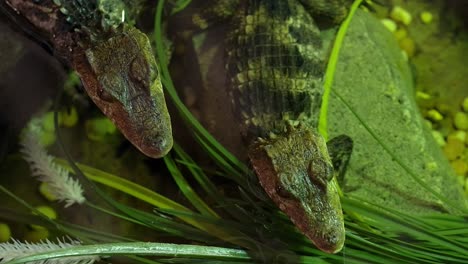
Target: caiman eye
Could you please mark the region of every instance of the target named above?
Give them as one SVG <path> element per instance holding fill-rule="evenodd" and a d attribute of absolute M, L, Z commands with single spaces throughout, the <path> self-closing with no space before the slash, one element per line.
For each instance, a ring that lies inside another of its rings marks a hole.
<path fill-rule="evenodd" d="M 129 75 L 132 80 L 136 82 L 141 83 L 145 88 L 149 86 L 150 80 L 152 76 L 150 76 L 151 72 L 150 71 L 150 65 L 148 65 L 148 62 L 143 56 L 139 55 L 131 62 L 130 67 Z"/>
<path fill-rule="evenodd" d="M 276 192 L 281 198 L 286 199 L 291 199 L 292 197 L 292 195 L 288 190 L 281 186 L 277 186 L 276 188 Z"/>
<path fill-rule="evenodd" d="M 333 166 L 327 162 L 321 159 L 316 159 L 318 160 L 313 160 L 309 163 L 308 174 L 311 180 L 317 184 L 322 185 L 320 186 L 326 187 L 327 183 L 328 182 L 333 179 L 334 173 Z"/>
<path fill-rule="evenodd" d="M 111 94 L 105 90 L 103 89 L 99 89 L 98 91 L 98 95 L 101 100 L 111 103 L 116 101 L 116 98 Z"/>

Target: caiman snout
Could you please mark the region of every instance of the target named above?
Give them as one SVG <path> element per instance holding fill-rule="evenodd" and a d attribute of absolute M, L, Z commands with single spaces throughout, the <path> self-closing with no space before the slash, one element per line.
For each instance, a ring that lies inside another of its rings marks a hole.
<path fill-rule="evenodd" d="M 160 158 L 166 155 L 171 149 L 173 145 L 173 139 L 171 135 L 166 135 L 162 134 L 164 135 L 157 135 L 153 137 L 143 139 L 141 143 L 137 146 L 141 152 L 148 156 L 152 158 Z"/>
<path fill-rule="evenodd" d="M 173 145 L 170 117 L 165 102 L 161 81 L 159 77 L 158 68 L 151 48 L 151 44 L 147 36 L 135 28 L 124 26 L 121 31 L 108 39 L 103 40 L 88 48 L 85 52 L 87 62 L 83 68 L 79 71 L 89 95 L 96 104 L 114 123 L 128 140 L 144 154 L 153 158 L 159 158 L 167 154 Z"/>
<path fill-rule="evenodd" d="M 286 133 L 270 139 L 263 139 L 249 148 L 249 158 L 263 188 L 277 206 L 288 216 L 298 229 L 312 241 L 320 250 L 330 253 L 336 253 L 342 249 L 345 239 L 344 221 L 338 192 L 333 177 L 333 169 L 325 142 L 321 136 L 315 133 L 310 129 L 304 127 L 290 130 Z"/>
<path fill-rule="evenodd" d="M 342 248 L 344 244 L 345 238 L 345 232 L 344 228 L 337 227 L 339 228 L 336 230 L 330 230 L 324 237 L 320 238 L 321 239 L 316 238 L 315 245 L 320 249 L 325 252 L 331 253 L 335 253 L 339 252 Z"/>

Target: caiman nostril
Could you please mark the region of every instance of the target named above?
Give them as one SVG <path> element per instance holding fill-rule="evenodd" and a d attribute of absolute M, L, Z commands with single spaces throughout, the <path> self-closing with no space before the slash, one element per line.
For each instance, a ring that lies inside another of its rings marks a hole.
<path fill-rule="evenodd" d="M 150 137 L 146 138 L 142 140 L 140 149 L 141 149 L 144 154 L 153 158 L 159 158 L 165 156 L 171 149 L 173 145 L 173 142 L 172 137 L 168 136 L 160 135 L 156 135 L 158 136 Z"/>

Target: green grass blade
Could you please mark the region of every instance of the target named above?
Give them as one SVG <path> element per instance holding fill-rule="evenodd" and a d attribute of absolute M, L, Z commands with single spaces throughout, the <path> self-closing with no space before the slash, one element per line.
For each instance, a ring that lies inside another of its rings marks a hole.
<path fill-rule="evenodd" d="M 157 207 L 166 208 L 171 208 L 175 210 L 184 210 L 188 211 L 189 209 L 184 206 L 173 201 L 149 189 L 125 179 L 92 167 L 82 164 L 77 163 L 77 166 L 83 171 L 84 175 L 93 181 L 97 182 L 120 191 L 127 194 L 140 200 L 148 203 Z M 65 160 L 57 158 L 53 160 L 71 172 L 73 172 L 72 169 Z"/>
<path fill-rule="evenodd" d="M 435 227 L 431 228 L 418 219 L 424 219 L 424 216 L 412 216 L 396 211 L 384 208 L 347 197 L 343 198 L 343 207 L 358 213 L 364 217 L 363 219 L 368 225 L 373 227 L 374 232 L 361 228 L 358 224 L 347 223 L 346 228 L 351 235 L 355 233 L 360 235 L 355 239 L 347 239 L 347 245 L 359 248 L 365 248 L 366 251 L 370 250 L 363 241 L 364 237 L 376 244 L 382 245 L 390 250 L 395 253 L 387 254 L 388 258 L 403 260 L 409 258 L 409 263 L 416 261 L 420 263 L 436 263 L 445 262 L 462 263 L 468 261 L 468 257 L 465 253 L 468 246 L 455 239 L 441 235 L 434 231 L 441 227 Z M 466 224 L 460 223 L 460 227 Z M 448 215 L 448 220 L 452 217 Z M 378 251 L 373 253 L 380 254 Z M 353 238 L 353 235 L 347 236 Z"/>
<path fill-rule="evenodd" d="M 331 89 L 333 82 L 339 55 L 345 35 L 354 14 L 362 2 L 362 0 L 355 0 L 352 5 L 349 11 L 348 15 L 339 28 L 334 43 L 327 65 L 325 74 L 324 89 L 324 93 L 322 99 L 322 104 L 320 109 L 319 124 L 318 131 L 327 141 L 328 139 L 327 118 L 328 114 L 328 107 Z"/>
<path fill-rule="evenodd" d="M 183 211 L 190 212 L 190 209 L 171 200 L 163 196 L 140 185 L 106 172 L 81 164 L 76 165 L 83 171 L 84 175 L 94 181 L 104 184 L 109 187 L 113 188 L 162 209 L 170 209 L 178 211 Z M 214 231 L 212 228 L 204 226 L 190 218 L 183 219 L 180 219 L 200 229 L 207 231 Z M 63 165 L 66 170 L 72 170 L 65 161 L 60 159 L 56 159 L 57 163 Z M 120 207 L 118 202 L 111 200 L 110 203 L 121 209 L 124 207 Z"/>
<path fill-rule="evenodd" d="M 198 211 L 204 215 L 211 216 L 217 218 L 219 218 L 218 214 L 209 207 L 198 195 L 191 187 L 185 179 L 181 172 L 172 158 L 168 155 L 164 156 L 164 161 L 169 171 L 179 188 L 188 200 Z"/>
<path fill-rule="evenodd" d="M 223 169 L 226 173 L 226 177 L 231 179 L 237 183 L 237 184 L 242 186 L 244 187 L 246 186 L 246 182 L 244 177 L 242 176 L 245 174 L 238 170 L 227 160 L 218 152 L 216 148 L 214 148 L 205 140 L 200 135 L 196 134 L 195 137 L 202 147 L 212 158 L 217 164 L 219 167 Z"/>
<path fill-rule="evenodd" d="M 156 45 L 156 52 L 162 76 L 161 79 L 164 86 L 171 99 L 185 121 L 194 129 L 195 133 L 205 139 L 213 148 L 217 150 L 218 154 L 222 156 L 237 170 L 242 172 L 246 170 L 245 165 L 241 162 L 221 145 L 201 124 L 191 113 L 181 100 L 177 93 L 171 80 L 169 71 L 167 67 L 168 63 L 165 50 L 163 45 Z M 162 13 L 165 0 L 158 1 L 155 18 L 155 37 L 157 43 L 163 43 L 161 30 L 162 28 Z"/>
<path fill-rule="evenodd" d="M 43 261 L 58 258 L 84 256 L 97 255 L 102 256 L 133 255 L 148 256 L 171 257 L 176 257 L 197 258 L 223 260 L 242 261 L 247 261 L 250 259 L 246 252 L 242 250 L 218 247 L 179 244 L 163 243 L 137 242 L 129 243 L 114 243 L 90 245 L 77 246 L 65 249 L 50 251 L 16 259 L 7 263 L 9 264 L 16 264 L 39 261 Z"/>
<path fill-rule="evenodd" d="M 181 147 L 176 143 L 173 148 L 175 153 L 179 156 L 181 160 L 176 161 L 186 166 L 198 183 L 210 197 L 211 199 L 215 200 L 224 199 L 219 193 L 215 185 L 206 175 L 201 168 L 197 166 L 191 157 L 185 153 Z"/>

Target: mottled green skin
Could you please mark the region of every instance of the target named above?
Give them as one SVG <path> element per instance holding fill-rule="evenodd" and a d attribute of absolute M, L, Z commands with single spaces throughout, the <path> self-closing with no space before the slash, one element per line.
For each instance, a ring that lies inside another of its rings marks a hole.
<path fill-rule="evenodd" d="M 102 39 L 103 38 L 107 38 L 107 34 L 114 30 L 119 26 L 124 23 L 127 25 L 133 25 L 143 7 L 145 0 L 54 0 L 55 4 L 59 6 L 62 13 L 67 17 L 67 21 L 80 30 L 84 30 L 94 38 Z"/>
<path fill-rule="evenodd" d="M 90 1 L 79 0 L 69 1 L 64 0 L 59 2 L 61 12 L 67 16 L 67 20 L 85 37 L 80 38 L 79 44 L 84 47 L 86 59 L 95 77 L 91 79 L 87 71 L 83 72 L 78 71 L 88 93 L 97 106 L 110 118 L 129 141 L 142 152 L 149 157 L 158 158 L 166 155 L 173 145 L 172 132 L 169 114 L 166 105 L 157 66 L 148 37 L 143 33 L 131 25 L 135 16 L 141 8 L 143 1 L 124 1 L 112 0 Z M 97 79 L 97 83 L 92 79 Z"/>
<path fill-rule="evenodd" d="M 104 41 L 98 43 L 86 50 L 86 56 L 100 85 L 101 89 L 96 92 L 90 92 L 89 94 L 93 100 L 100 108 L 119 128 L 126 137 L 141 151 L 148 156 L 156 158 L 166 155 L 173 145 L 171 125 L 159 76 L 157 65 L 152 52 L 150 43 L 146 35 L 133 27 L 122 29 L 122 32 Z"/>
<path fill-rule="evenodd" d="M 337 189 L 332 179 L 335 173 L 324 139 L 316 132 L 323 90 L 322 85 L 325 63 L 322 59 L 320 33 L 309 11 L 315 10 L 322 15 L 328 15 L 337 21 L 345 17 L 346 11 L 343 1 L 301 0 L 246 0 L 237 2 L 236 10 L 229 11 L 227 7 L 222 11 L 226 14 L 233 13 L 232 26 L 227 39 L 227 64 L 229 80 L 228 90 L 232 100 L 234 111 L 239 120 L 242 135 L 249 147 L 249 158 L 262 186 L 274 202 L 317 247 L 326 252 L 334 253 L 340 251 L 344 243 L 345 233 L 343 217 Z"/>
<path fill-rule="evenodd" d="M 320 249 L 329 253 L 336 253 L 342 249 L 345 239 L 345 233 L 343 216 L 338 191 L 333 180 L 334 170 L 327 149 L 326 144 L 322 137 L 308 128 L 298 128 L 282 134 L 275 138 L 256 142 L 249 148 L 249 157 L 261 184 L 266 192 L 282 211 L 286 213 L 294 224 Z"/>

